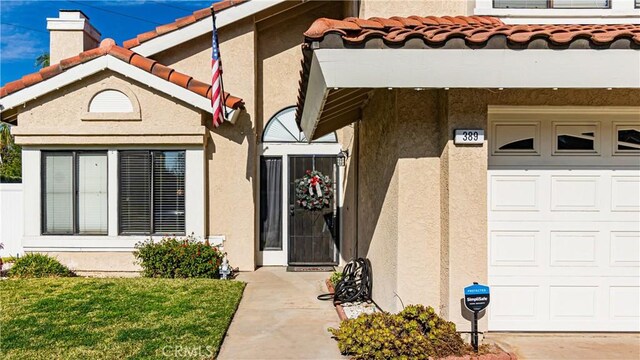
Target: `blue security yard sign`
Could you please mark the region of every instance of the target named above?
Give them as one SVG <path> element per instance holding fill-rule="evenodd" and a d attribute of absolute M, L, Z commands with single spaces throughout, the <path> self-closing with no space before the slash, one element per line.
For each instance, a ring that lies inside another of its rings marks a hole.
<path fill-rule="evenodd" d="M 476 281 L 473 284 L 464 288 L 464 301 L 465 305 L 473 314 L 471 337 L 471 342 L 474 349 L 477 353 L 479 348 L 478 335 L 478 313 L 486 308 L 490 301 L 490 290 L 488 286 L 478 284 Z"/>
<path fill-rule="evenodd" d="M 470 311 L 477 312 L 484 310 L 488 305 L 490 301 L 490 291 L 488 286 L 477 284 L 479 283 L 474 282 L 473 285 L 468 286 L 464 288 L 464 293 L 465 305 Z"/>

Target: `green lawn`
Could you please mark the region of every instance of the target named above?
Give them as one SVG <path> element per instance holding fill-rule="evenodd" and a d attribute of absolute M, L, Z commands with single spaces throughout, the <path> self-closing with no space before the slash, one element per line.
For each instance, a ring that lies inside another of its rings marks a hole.
<path fill-rule="evenodd" d="M 153 279 L 145 278 L 123 279 L 55 278 L 47 279 L 0 280 L 0 357 L 4 359 L 55 359 L 190 358 L 215 358 L 242 295 L 244 284 L 240 282 L 202 279 Z"/>

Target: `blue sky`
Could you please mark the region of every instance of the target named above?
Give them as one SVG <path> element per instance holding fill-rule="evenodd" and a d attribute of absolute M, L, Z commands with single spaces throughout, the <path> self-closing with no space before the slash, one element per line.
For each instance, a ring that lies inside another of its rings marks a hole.
<path fill-rule="evenodd" d="M 90 22 L 101 32 L 103 38 L 113 38 L 120 46 L 123 41 L 134 37 L 138 34 L 154 29 L 158 25 L 171 22 L 178 18 L 189 15 L 193 11 L 207 7 L 216 0 L 203 1 L 179 0 L 128 0 L 58 1 L 33 0 L 29 1 L 7 0 L 0 0 L 0 85 L 20 78 L 24 75 L 36 71 L 35 60 L 41 53 L 48 52 L 49 36 L 46 27 L 46 17 L 57 17 L 59 9 L 80 9 L 90 18 Z"/>

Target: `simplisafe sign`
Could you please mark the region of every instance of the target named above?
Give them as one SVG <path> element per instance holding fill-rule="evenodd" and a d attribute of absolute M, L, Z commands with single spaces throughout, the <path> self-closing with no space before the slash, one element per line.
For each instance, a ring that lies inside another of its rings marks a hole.
<path fill-rule="evenodd" d="M 490 300 L 490 294 L 489 287 L 484 285 L 480 285 L 474 282 L 474 284 L 464 288 L 464 297 L 465 305 L 470 311 L 477 312 L 484 310 L 489 304 Z"/>

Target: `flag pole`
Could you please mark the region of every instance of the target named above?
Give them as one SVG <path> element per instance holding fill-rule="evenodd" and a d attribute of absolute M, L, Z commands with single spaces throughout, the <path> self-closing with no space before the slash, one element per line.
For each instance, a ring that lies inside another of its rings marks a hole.
<path fill-rule="evenodd" d="M 220 51 L 218 51 L 219 62 L 220 72 L 220 78 L 221 94 L 222 106 L 224 110 L 223 115 L 224 120 L 228 120 L 228 116 L 227 107 L 225 103 L 226 101 L 226 97 L 224 89 L 223 76 L 223 71 L 221 55 Z M 216 24 L 215 25 L 216 18 L 215 11 L 213 3 L 210 8 L 212 16 L 213 27 L 212 28 L 212 34 L 215 38 L 215 42 L 218 49 L 220 48 L 218 38 Z"/>

